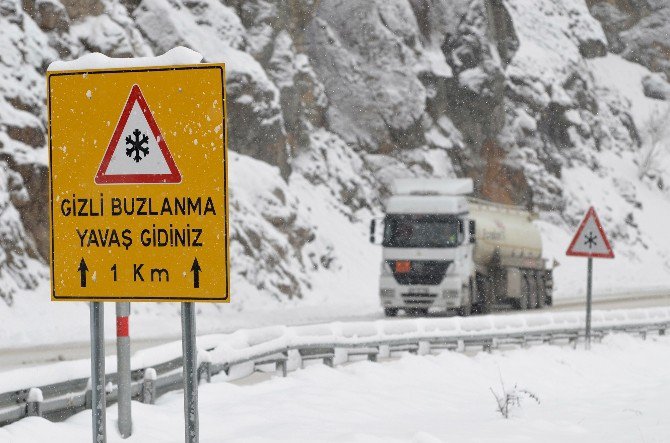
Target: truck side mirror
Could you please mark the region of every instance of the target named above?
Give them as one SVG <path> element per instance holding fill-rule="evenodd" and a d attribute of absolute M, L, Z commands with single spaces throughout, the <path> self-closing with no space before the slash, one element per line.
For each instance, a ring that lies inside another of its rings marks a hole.
<path fill-rule="evenodd" d="M 474 220 L 470 220 L 469 223 L 469 235 L 470 243 L 474 244 L 476 241 L 476 224 Z"/>
<path fill-rule="evenodd" d="M 369 239 L 371 244 L 379 245 L 383 243 L 384 221 L 383 217 L 373 218 L 370 222 L 370 235 Z"/>

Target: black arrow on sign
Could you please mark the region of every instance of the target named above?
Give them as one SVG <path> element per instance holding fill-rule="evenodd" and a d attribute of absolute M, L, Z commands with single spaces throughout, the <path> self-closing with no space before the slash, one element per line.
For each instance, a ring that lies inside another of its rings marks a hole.
<path fill-rule="evenodd" d="M 78 269 L 76 269 L 80 272 L 81 282 L 80 280 L 81 287 L 86 287 L 86 273 L 88 270 L 88 268 L 84 259 L 82 258 L 79 265 Z"/>
<path fill-rule="evenodd" d="M 197 258 L 194 258 L 194 261 L 190 270 L 194 273 L 194 288 L 199 288 L 199 274 L 202 269 L 199 264 Z"/>

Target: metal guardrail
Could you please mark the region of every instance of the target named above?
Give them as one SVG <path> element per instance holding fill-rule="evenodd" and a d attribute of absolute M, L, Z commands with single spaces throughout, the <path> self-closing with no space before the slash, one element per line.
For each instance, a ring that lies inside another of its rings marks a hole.
<path fill-rule="evenodd" d="M 198 376 L 200 382 L 209 382 L 213 376 L 222 372 L 228 374 L 234 366 L 251 363 L 255 372 L 259 367 L 272 364 L 286 377 L 288 357 L 300 358 L 301 363 L 307 360 L 321 359 L 330 366 L 337 364 L 335 357 L 338 350 L 345 353 L 345 361 L 354 356 L 366 356 L 371 361 L 377 361 L 378 357 L 400 352 L 427 354 L 433 351 L 449 350 L 462 351 L 476 346 L 488 352 L 501 346 L 527 346 L 535 344 L 563 342 L 575 346 L 584 336 L 583 328 L 575 326 L 564 328 L 530 331 L 425 335 L 421 337 L 399 337 L 384 339 L 353 338 L 344 343 L 323 342 L 278 347 L 249 354 L 242 358 L 213 363 L 205 359 L 199 363 Z M 39 416 L 54 421 L 61 421 L 82 410 L 91 408 L 91 396 L 90 379 L 80 378 L 63 382 L 0 394 L 0 427 L 30 416 Z M 147 368 L 138 369 L 131 372 L 131 395 L 133 400 L 153 404 L 156 398 L 168 392 L 183 389 L 182 358 L 178 357 Z M 628 323 L 617 326 L 594 326 L 592 336 L 597 340 L 610 333 L 619 332 L 638 334 L 645 338 L 650 332 L 665 336 L 665 331 L 670 328 L 670 321 L 656 322 Z M 107 383 L 107 400 L 110 404 L 117 400 L 117 373 L 111 373 L 106 376 Z"/>

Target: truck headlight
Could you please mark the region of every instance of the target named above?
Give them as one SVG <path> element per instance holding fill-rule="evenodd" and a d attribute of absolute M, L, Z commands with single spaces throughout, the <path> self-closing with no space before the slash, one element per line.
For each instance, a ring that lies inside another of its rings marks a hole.
<path fill-rule="evenodd" d="M 454 289 L 446 289 L 448 290 L 443 290 L 443 297 L 447 298 L 448 299 L 453 299 L 458 298 L 459 294 L 459 291 Z"/>
<path fill-rule="evenodd" d="M 395 290 L 393 289 L 381 289 L 380 292 L 380 297 L 383 298 L 393 298 L 395 295 Z"/>

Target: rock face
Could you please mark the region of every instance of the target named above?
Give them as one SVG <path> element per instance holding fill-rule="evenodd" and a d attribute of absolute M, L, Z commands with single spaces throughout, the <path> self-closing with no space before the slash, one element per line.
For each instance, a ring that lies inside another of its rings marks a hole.
<path fill-rule="evenodd" d="M 525 205 L 542 211 L 557 224 L 575 218 L 564 195 L 563 170 L 575 167 L 599 170 L 598 152 L 623 153 L 637 148 L 641 142 L 628 105 L 615 94 L 598 87 L 588 61 L 614 51 L 655 71 L 670 72 L 668 35 L 658 30 L 667 26 L 670 10 L 663 0 L 535 0 L 531 9 L 526 0 L 37 0 L 0 0 L 0 204 L 7 208 L 0 221 L 0 280 L 26 286 L 33 284 L 25 262 L 48 256 L 48 201 L 44 72 L 50 61 L 97 51 L 116 57 L 155 55 L 182 44 L 202 53 L 206 61 L 226 61 L 230 127 L 232 240 L 234 286 L 282 298 L 301 297 L 312 289 L 312 273 L 342 265 L 339 240 L 322 233 L 330 218 L 309 208 L 303 198 L 309 191 L 353 224 L 360 224 L 379 208 L 392 178 L 417 176 L 474 177 L 477 195 L 499 202 Z M 659 75 L 644 82 L 649 96 L 666 99 L 669 85 Z"/>
<path fill-rule="evenodd" d="M 670 4 L 664 0 L 588 0 L 588 4 L 593 15 L 601 22 L 609 43 L 609 47 L 612 52 L 619 53 L 627 59 L 643 65 L 656 72 L 662 72 L 670 76 L 670 42 L 668 38 L 670 34 Z"/>

